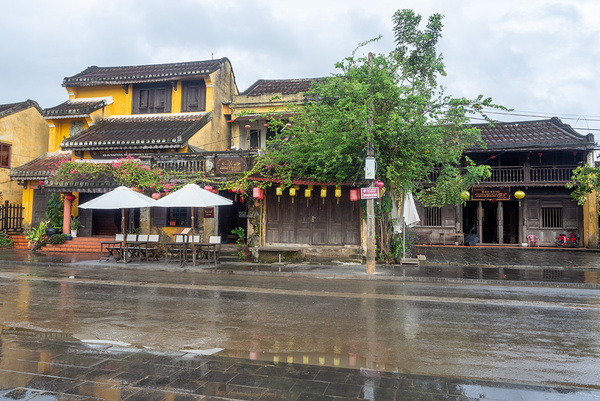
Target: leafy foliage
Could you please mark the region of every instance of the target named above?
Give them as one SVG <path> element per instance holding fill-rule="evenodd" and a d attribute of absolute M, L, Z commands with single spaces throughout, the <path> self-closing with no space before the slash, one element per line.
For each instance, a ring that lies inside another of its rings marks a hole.
<path fill-rule="evenodd" d="M 61 195 L 57 193 L 52 193 L 48 200 L 47 204 L 47 208 L 45 212 L 45 217 L 48 221 L 49 227 L 59 229 L 63 227 L 64 206 L 61 199 Z"/>
<path fill-rule="evenodd" d="M 176 187 L 177 182 L 171 183 L 167 178 L 163 170 L 142 164 L 141 160 L 129 156 L 122 158 L 110 163 L 84 163 L 72 161 L 66 159 L 56 164 L 55 168 L 52 172 L 50 179 L 53 182 L 69 182 L 84 179 L 92 179 L 103 178 L 117 182 L 119 185 L 123 185 L 137 189 L 141 192 L 145 191 L 149 193 L 154 192 L 162 192 L 167 193 Z"/>
<path fill-rule="evenodd" d="M 36 226 L 31 227 L 31 229 L 25 232 L 26 236 L 26 239 L 32 243 L 37 247 L 42 245 L 46 237 L 46 230 L 49 226 L 49 220 L 43 220 Z"/>
<path fill-rule="evenodd" d="M 387 188 L 399 193 L 409 190 L 414 192 L 416 183 L 427 181 L 436 167 L 443 166 L 445 170 L 435 186 L 424 193 L 426 201 L 441 206 L 448 203 L 459 204 L 462 200 L 459 194 L 489 173 L 488 167 L 469 165 L 464 172 L 459 169 L 465 148 L 483 146 L 479 130 L 468 125 L 470 114 L 482 114 L 482 107 L 503 108 L 492 103 L 491 99 L 480 96 L 475 99 L 453 98 L 444 94 L 443 88 L 437 86 L 437 76 L 445 75 L 442 55 L 437 55 L 436 46 L 441 34 L 443 16 L 436 14 L 430 17 L 425 30 L 419 30 L 421 17 L 409 10 L 400 10 L 393 16 L 396 47 L 389 55 L 379 54 L 369 57 L 357 57 L 357 50 L 371 41 L 361 44 L 351 56 L 336 64 L 338 72 L 315 83 L 306 94 L 307 101 L 302 105 L 292 105 L 284 112 L 290 114 L 291 126 L 284 126 L 283 118 L 274 118 L 269 122 L 281 132 L 271 142 L 251 173 L 285 180 L 290 186 L 292 178 L 308 178 L 321 182 L 362 182 L 364 161 L 371 143 L 376 156 L 378 179 L 384 182 Z"/>
<path fill-rule="evenodd" d="M 599 169 L 588 165 L 582 165 L 575 169 L 571 178 L 571 182 L 567 183 L 566 187 L 570 189 L 574 189 L 571 194 L 572 198 L 576 200 L 579 205 L 583 205 L 587 199 L 587 196 L 594 191 L 600 190 L 600 173 Z"/>
<path fill-rule="evenodd" d="M 1 231 L 0 232 L 0 248 L 5 248 L 12 247 L 13 245 L 13 241 L 5 232 Z"/>
<path fill-rule="evenodd" d="M 51 235 L 47 240 L 47 243 L 52 244 L 63 244 L 65 241 L 65 236 L 62 234 L 53 234 L 55 235 Z"/>

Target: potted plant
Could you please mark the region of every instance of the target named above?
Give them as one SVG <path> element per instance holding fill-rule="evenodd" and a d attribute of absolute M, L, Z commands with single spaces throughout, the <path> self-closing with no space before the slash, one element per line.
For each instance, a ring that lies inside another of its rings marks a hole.
<path fill-rule="evenodd" d="M 48 200 L 47 207 L 45 214 L 45 217 L 48 221 L 48 225 L 46 235 L 48 237 L 58 233 L 62 229 L 63 223 L 64 207 L 63 203 L 61 199 L 61 195 L 57 193 L 53 193 Z"/>
<path fill-rule="evenodd" d="M 238 251 L 238 256 L 240 260 L 249 260 L 250 256 L 250 250 L 246 238 L 246 234 L 244 228 L 238 227 L 231 230 L 231 234 L 237 235 L 238 238 L 236 240 Z"/>
<path fill-rule="evenodd" d="M 38 226 L 34 226 L 29 230 L 25 232 L 26 238 L 29 242 L 30 247 L 33 252 L 40 247 L 43 243 L 46 236 L 46 230 L 49 224 L 48 220 L 43 220 L 45 221 L 40 222 Z"/>
<path fill-rule="evenodd" d="M 75 216 L 71 218 L 70 225 L 71 233 L 71 237 L 76 238 L 78 233 L 79 229 L 84 227 L 81 223 L 81 222 L 78 216 Z"/>

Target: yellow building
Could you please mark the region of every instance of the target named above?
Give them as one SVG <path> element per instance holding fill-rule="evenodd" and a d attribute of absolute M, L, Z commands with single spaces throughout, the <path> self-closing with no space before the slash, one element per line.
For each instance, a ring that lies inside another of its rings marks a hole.
<path fill-rule="evenodd" d="M 22 171 L 18 171 L 12 179 L 19 180 L 26 186 L 23 195 L 23 203 L 28 222 L 36 224 L 39 219 L 32 218 L 43 202 L 43 193 L 56 192 L 66 194 L 75 193 L 77 199 L 73 204 L 72 213 L 77 214 L 77 204 L 82 203 L 114 188 L 117 183 L 88 179 L 67 183 L 55 183 L 48 181 L 42 190 L 39 183 L 48 177 L 53 164 L 68 152 L 69 159 L 85 162 L 106 162 L 127 156 L 146 157 L 163 153 L 181 153 L 199 151 L 225 151 L 231 146 L 230 114 L 227 105 L 238 92 L 231 64 L 226 57 L 217 60 L 134 66 L 102 67 L 93 66 L 75 75 L 65 78 L 62 85 L 66 88 L 69 98 L 66 102 L 43 111 L 47 123 L 45 148 L 40 152 L 49 151 Z M 81 235 L 112 234 L 116 229 L 111 212 L 81 212 L 85 228 Z"/>
<path fill-rule="evenodd" d="M 3 201 L 20 204 L 23 196 L 23 187 L 18 185 L 18 181 L 12 179 L 12 174 L 14 170 L 36 158 L 48 150 L 48 128 L 42 116 L 42 110 L 35 101 L 29 100 L 23 102 L 0 105 L 0 194 Z"/>

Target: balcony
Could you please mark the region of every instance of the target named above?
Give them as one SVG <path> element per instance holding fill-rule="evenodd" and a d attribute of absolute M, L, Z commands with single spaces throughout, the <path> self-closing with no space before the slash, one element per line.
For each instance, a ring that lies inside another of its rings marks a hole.
<path fill-rule="evenodd" d="M 543 184 L 565 184 L 571 180 L 572 173 L 578 166 L 574 165 L 572 166 L 492 166 L 490 177 L 482 181 L 480 185 L 496 185 L 500 184 L 505 185 Z M 437 168 L 430 176 L 432 181 L 436 181 L 439 176 L 439 171 Z"/>
<path fill-rule="evenodd" d="M 201 173 L 205 173 L 211 175 L 227 175 L 239 173 L 249 170 L 253 164 L 253 159 L 257 153 L 253 151 L 225 151 L 223 152 L 180 153 L 170 153 L 153 155 L 148 157 L 147 163 L 168 172 L 186 173 L 190 174 Z"/>

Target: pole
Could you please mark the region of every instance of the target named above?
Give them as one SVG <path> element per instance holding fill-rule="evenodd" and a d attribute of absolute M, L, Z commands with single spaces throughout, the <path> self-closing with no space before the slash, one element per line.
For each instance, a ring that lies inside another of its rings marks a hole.
<path fill-rule="evenodd" d="M 402 208 L 401 212 L 402 224 L 402 229 L 403 239 L 402 244 L 403 248 L 402 259 L 406 259 L 406 227 L 405 212 L 406 196 L 406 192 L 404 192 L 404 194 L 402 198 Z"/>
<path fill-rule="evenodd" d="M 375 274 L 375 246 L 376 248 L 375 234 L 374 199 L 367 199 L 367 243 L 366 266 L 366 274 Z M 372 88 L 372 84 L 370 87 L 370 105 L 369 116 L 367 120 L 368 137 L 369 139 L 367 153 L 367 157 L 375 157 L 372 139 L 373 115 Z M 373 62 L 373 55 L 370 51 L 368 55 L 369 65 L 369 74 L 370 76 Z M 374 181 L 372 180 L 369 186 L 374 187 Z"/>

